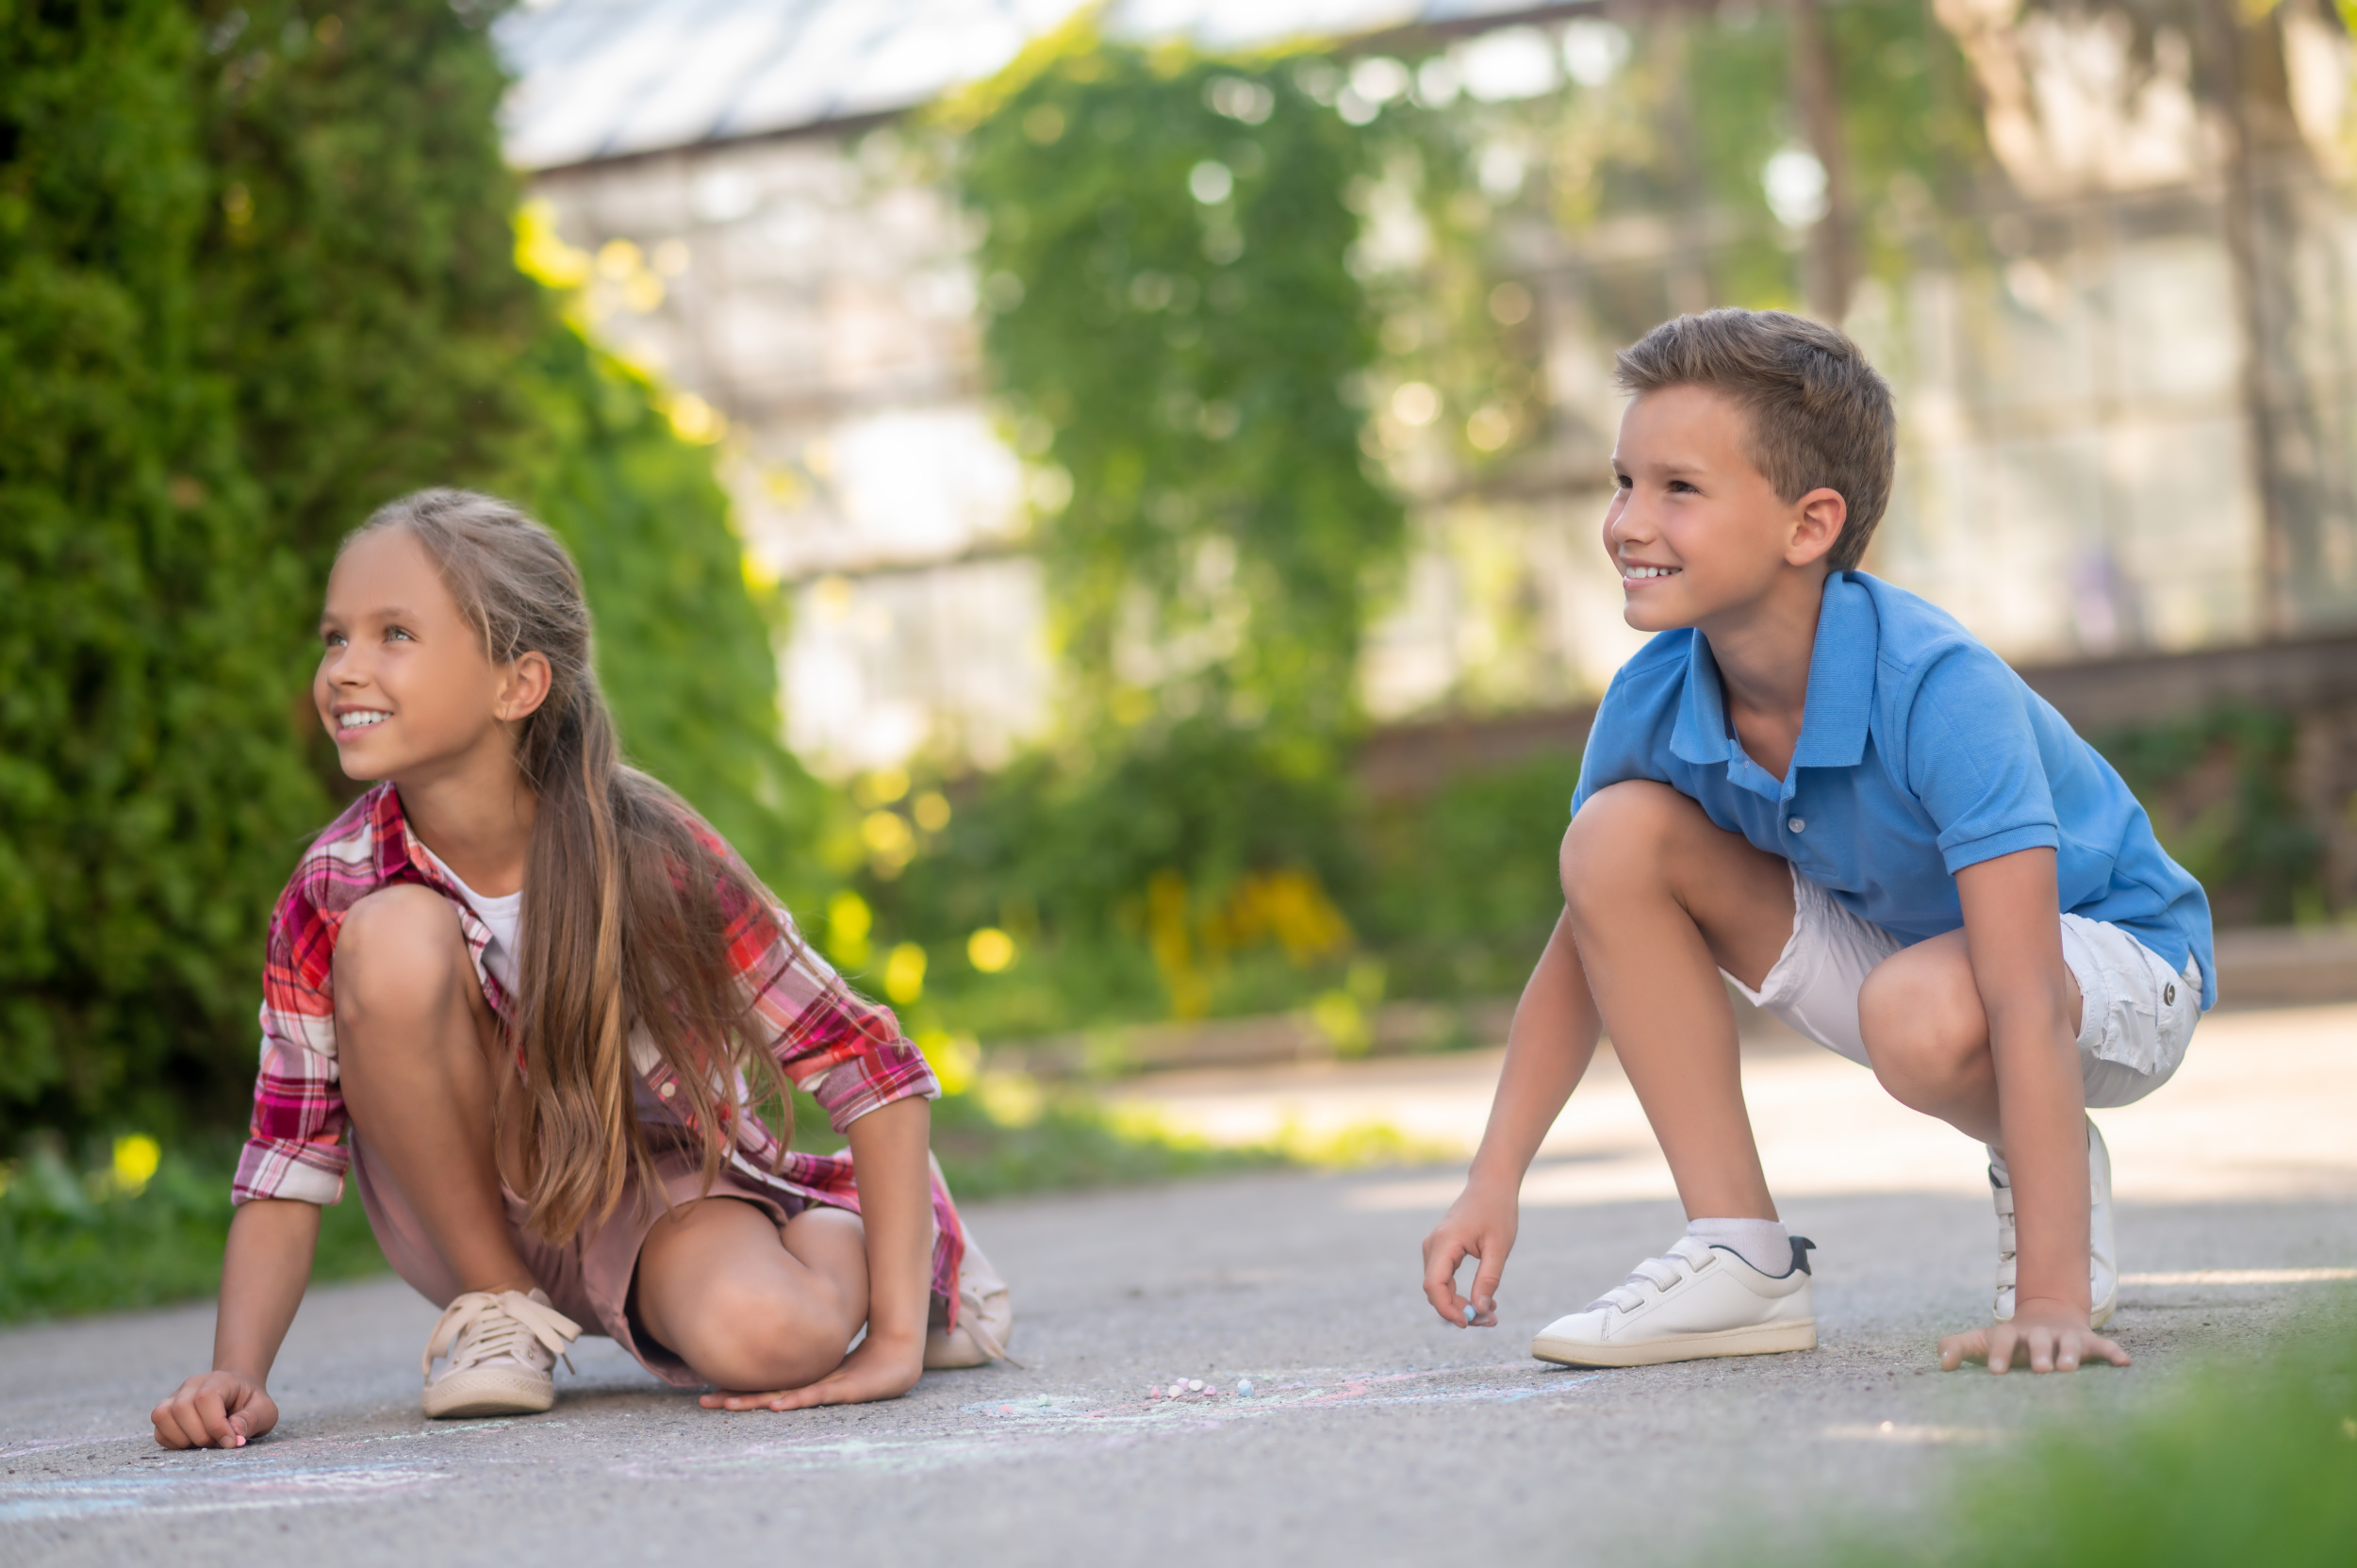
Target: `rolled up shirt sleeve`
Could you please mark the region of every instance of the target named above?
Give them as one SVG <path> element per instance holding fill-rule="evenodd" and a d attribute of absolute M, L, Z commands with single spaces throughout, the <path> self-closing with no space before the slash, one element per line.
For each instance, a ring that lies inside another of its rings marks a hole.
<path fill-rule="evenodd" d="M 2036 733 L 2025 701 L 2026 689 L 1991 652 L 1966 645 L 1942 654 L 1925 672 L 1914 696 L 1907 721 L 1907 784 L 1937 829 L 1937 845 L 1950 876 L 1971 866 L 2028 849 L 2060 847 L 2059 821 Z"/>
<path fill-rule="evenodd" d="M 302 894 L 290 892 L 273 916 L 265 963 L 260 1056 L 250 1131 L 233 1183 L 234 1205 L 258 1198 L 296 1199 L 324 1205 L 338 1203 L 350 1157 L 343 1141 L 347 1117 L 339 1087 L 331 973 L 333 933 L 326 917 Z"/>
<path fill-rule="evenodd" d="M 732 912 L 731 960 L 750 994 L 750 1023 L 789 1081 L 815 1097 L 838 1133 L 863 1116 L 900 1098 L 939 1098 L 940 1085 L 921 1052 L 904 1038 L 891 1009 L 859 997 L 804 938 L 783 909 L 758 904 Z"/>

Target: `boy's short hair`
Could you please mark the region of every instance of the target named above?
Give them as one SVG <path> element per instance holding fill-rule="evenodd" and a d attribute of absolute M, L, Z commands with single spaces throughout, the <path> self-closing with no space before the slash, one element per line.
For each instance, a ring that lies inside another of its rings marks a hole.
<path fill-rule="evenodd" d="M 1753 426 L 1746 454 L 1786 503 L 1817 487 L 1832 488 L 1847 503 L 1847 522 L 1825 558 L 1833 571 L 1855 569 L 1888 502 L 1895 464 L 1895 409 L 1889 386 L 1853 341 L 1838 330 L 1790 313 L 1722 308 L 1664 322 L 1617 355 L 1616 377 L 1623 390 L 1636 395 L 1679 386 L 1706 387 L 1725 395 L 1748 415 Z"/>

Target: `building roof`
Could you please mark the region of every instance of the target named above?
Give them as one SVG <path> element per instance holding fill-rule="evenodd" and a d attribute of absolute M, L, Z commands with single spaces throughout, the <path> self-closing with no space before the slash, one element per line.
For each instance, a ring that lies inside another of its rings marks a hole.
<path fill-rule="evenodd" d="M 497 24 L 499 44 L 517 78 L 504 111 L 505 144 L 511 163 L 539 170 L 745 138 L 781 134 L 907 109 L 1004 67 L 1028 41 L 1057 27 L 1080 8 L 1072 0 L 528 0 Z M 1109 34 L 1139 38 L 1188 37 L 1208 48 L 1237 48 L 1304 36 L 1347 36 L 1403 26 L 1461 25 L 1567 8 L 1531 0 L 1111 0 L 1103 25 Z"/>

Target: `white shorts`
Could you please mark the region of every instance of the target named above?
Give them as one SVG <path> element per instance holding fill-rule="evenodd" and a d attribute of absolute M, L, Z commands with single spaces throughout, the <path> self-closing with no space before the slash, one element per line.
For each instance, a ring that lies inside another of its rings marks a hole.
<path fill-rule="evenodd" d="M 2078 1047 L 2089 1108 L 2116 1107 L 2134 1102 L 2166 1081 L 2181 1064 L 2200 1012 L 2201 976 L 2190 956 L 2182 974 L 2121 928 L 2066 913 L 2060 916 L 2064 958 L 2084 995 Z M 1869 973 L 1908 943 L 1854 913 L 1796 870 L 1793 875 L 1795 916 L 1792 934 L 1757 992 L 1726 976 L 1743 998 L 1822 1046 L 1859 1064 L 1871 1066 L 1862 1040 L 1856 999 Z"/>

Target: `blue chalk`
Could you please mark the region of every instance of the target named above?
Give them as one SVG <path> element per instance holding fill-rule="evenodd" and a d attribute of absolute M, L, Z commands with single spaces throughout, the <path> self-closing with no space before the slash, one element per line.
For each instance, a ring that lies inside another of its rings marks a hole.
<path fill-rule="evenodd" d="M 1464 1308 L 1464 1317 L 1468 1324 L 1475 1322 L 1477 1316 L 1476 1307 L 1469 1301 Z"/>

